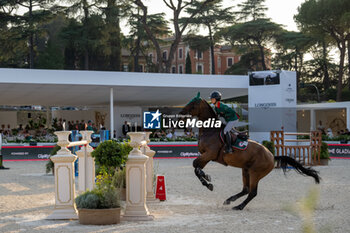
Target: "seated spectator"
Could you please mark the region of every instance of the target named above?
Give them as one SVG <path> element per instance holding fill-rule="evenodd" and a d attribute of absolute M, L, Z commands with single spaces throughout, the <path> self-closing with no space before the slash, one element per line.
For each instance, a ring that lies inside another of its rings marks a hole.
<path fill-rule="evenodd" d="M 20 124 L 17 130 L 19 131 L 17 132 L 22 131 L 23 131 L 23 127 L 22 124 Z"/>
<path fill-rule="evenodd" d="M 344 134 L 346 135 L 350 135 L 350 133 L 349 129 L 346 128 Z"/>
<path fill-rule="evenodd" d="M 173 135 L 171 131 L 170 130 L 166 136 L 168 139 L 172 139 L 173 137 Z"/>
<path fill-rule="evenodd" d="M 327 136 L 331 138 L 333 137 L 333 133 L 331 128 L 328 128 L 327 131 Z"/>

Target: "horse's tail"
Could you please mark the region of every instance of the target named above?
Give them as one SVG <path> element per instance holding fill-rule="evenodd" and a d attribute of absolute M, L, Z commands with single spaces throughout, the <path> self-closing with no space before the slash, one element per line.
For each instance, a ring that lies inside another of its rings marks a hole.
<path fill-rule="evenodd" d="M 287 166 L 288 164 L 293 167 L 294 167 L 296 171 L 300 174 L 307 176 L 310 176 L 314 178 L 316 183 L 318 184 L 320 182 L 320 178 L 317 171 L 313 169 L 310 167 L 305 167 L 293 158 L 286 156 L 276 156 L 274 157 L 275 161 L 280 161 L 280 165 L 283 170 L 284 174 L 286 172 Z"/>

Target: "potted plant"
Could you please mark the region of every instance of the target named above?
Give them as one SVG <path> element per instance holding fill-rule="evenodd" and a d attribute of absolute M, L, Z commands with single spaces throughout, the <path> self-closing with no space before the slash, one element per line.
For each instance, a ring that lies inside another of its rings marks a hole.
<path fill-rule="evenodd" d="M 92 157 L 94 157 L 96 163 L 99 167 L 98 174 L 101 172 L 105 172 L 112 177 L 112 182 L 115 188 L 119 191 L 121 196 L 121 200 L 125 200 L 126 196 L 126 175 L 125 166 L 127 159 L 128 155 L 133 148 L 126 142 L 118 142 L 114 140 L 108 140 L 101 143 L 92 153 Z"/>
<path fill-rule="evenodd" d="M 322 142 L 320 154 L 320 165 L 328 165 L 328 163 L 330 159 L 328 148 L 328 144 L 324 142 Z"/>
<path fill-rule="evenodd" d="M 112 183 L 112 178 L 109 174 L 105 173 L 97 176 L 96 186 L 93 190 L 85 192 L 77 197 L 75 201 L 78 211 L 79 223 L 86 225 L 107 225 L 120 223 L 120 198 L 119 193 Z"/>

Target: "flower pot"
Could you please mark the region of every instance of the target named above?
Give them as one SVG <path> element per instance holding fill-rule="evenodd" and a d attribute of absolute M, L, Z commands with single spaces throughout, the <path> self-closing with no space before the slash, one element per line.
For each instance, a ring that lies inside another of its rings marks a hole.
<path fill-rule="evenodd" d="M 320 165 L 324 165 L 322 166 L 328 165 L 329 159 L 320 159 Z"/>
<path fill-rule="evenodd" d="M 120 208 L 112 208 L 110 209 L 78 209 L 79 223 L 85 225 L 107 225 L 120 223 Z"/>

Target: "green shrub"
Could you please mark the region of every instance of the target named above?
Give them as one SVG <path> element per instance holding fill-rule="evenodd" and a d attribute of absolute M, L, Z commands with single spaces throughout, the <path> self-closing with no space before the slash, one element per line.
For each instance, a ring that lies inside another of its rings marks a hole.
<path fill-rule="evenodd" d="M 53 174 L 54 172 L 54 164 L 51 159 L 50 160 L 51 156 L 58 154 L 57 153 L 61 148 L 60 146 L 56 145 L 52 150 L 50 153 L 50 158 L 49 158 L 48 162 L 46 164 L 46 172 L 47 174 L 51 172 L 51 170 Z"/>
<path fill-rule="evenodd" d="M 330 158 L 328 148 L 328 144 L 324 142 L 322 142 L 320 155 L 320 159 L 326 159 L 330 160 Z"/>
<path fill-rule="evenodd" d="M 126 168 L 122 168 L 124 169 L 118 169 L 118 171 L 114 173 L 113 179 L 112 180 L 113 186 L 120 189 L 121 188 L 126 188 Z"/>
<path fill-rule="evenodd" d="M 132 148 L 128 143 L 120 143 L 116 141 L 112 140 L 108 140 L 99 144 L 99 145 L 91 154 L 95 159 L 96 164 L 100 167 L 105 167 L 111 170 L 124 166 L 127 160 L 127 157 Z"/>
<path fill-rule="evenodd" d="M 275 146 L 273 142 L 271 141 L 264 140 L 262 143 L 264 147 L 265 146 L 274 156 L 275 152 Z"/>
<path fill-rule="evenodd" d="M 96 183 L 96 188 L 90 191 L 87 191 L 77 197 L 75 200 L 78 209 L 86 208 L 84 209 L 101 209 L 116 208 L 120 207 L 120 196 L 118 190 L 114 187 L 112 183 L 112 179 L 111 175 L 107 173 L 103 173 L 96 177 L 97 178 Z"/>

